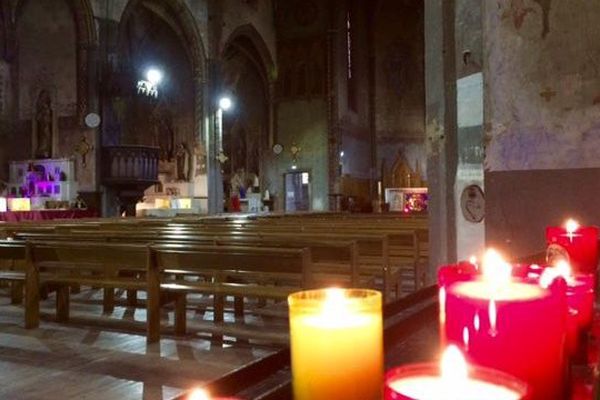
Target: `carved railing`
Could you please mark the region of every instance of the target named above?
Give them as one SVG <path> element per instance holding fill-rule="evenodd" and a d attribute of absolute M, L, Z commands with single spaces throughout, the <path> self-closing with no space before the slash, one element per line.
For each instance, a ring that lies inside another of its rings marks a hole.
<path fill-rule="evenodd" d="M 104 147 L 102 156 L 103 174 L 103 181 L 105 185 L 149 184 L 148 185 L 158 182 L 158 176 L 159 148 L 155 147 L 127 145 Z"/>

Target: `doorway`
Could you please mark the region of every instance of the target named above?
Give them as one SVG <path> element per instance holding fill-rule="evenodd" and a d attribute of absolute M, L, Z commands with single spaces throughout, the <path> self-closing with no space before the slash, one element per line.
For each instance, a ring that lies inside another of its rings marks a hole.
<path fill-rule="evenodd" d="M 285 207 L 285 212 L 310 211 L 311 195 L 311 174 L 307 171 L 295 171 L 284 174 Z"/>

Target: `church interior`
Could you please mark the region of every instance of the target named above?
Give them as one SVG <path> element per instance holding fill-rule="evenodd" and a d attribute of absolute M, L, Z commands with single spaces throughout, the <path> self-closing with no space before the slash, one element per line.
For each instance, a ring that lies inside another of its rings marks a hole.
<path fill-rule="evenodd" d="M 593 198 L 600 190 L 600 2 L 592 1 L 520 0 L 0 0 L 0 399 L 251 400 L 587 400 L 600 399 L 600 313 L 596 313 L 599 209 Z"/>

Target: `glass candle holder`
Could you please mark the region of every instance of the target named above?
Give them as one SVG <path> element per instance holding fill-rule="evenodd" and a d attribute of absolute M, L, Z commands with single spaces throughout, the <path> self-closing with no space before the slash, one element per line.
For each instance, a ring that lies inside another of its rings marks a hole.
<path fill-rule="evenodd" d="M 470 376 L 463 381 L 445 380 L 440 376 L 439 366 L 435 362 L 409 365 L 393 369 L 386 374 L 385 383 L 385 400 L 516 400 L 527 400 L 529 391 L 526 383 L 510 375 L 497 370 L 477 366 L 471 367 Z"/>
<path fill-rule="evenodd" d="M 383 341 L 382 296 L 379 291 L 359 289 L 321 289 L 294 293 L 288 297 L 289 306 L 291 351 L 294 399 L 299 400 L 329 400 L 333 399 L 358 400 L 377 400 L 382 398 L 383 366 Z"/>

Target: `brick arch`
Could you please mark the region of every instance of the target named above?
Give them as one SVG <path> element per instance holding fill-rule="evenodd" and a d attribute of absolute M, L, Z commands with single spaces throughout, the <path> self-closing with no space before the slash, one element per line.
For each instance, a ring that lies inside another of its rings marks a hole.
<path fill-rule="evenodd" d="M 90 76 L 89 70 L 90 64 L 90 51 L 92 51 L 98 46 L 98 39 L 94 21 L 93 10 L 89 0 L 65 0 L 71 10 L 76 28 L 77 64 L 77 120 L 78 124 L 83 124 L 83 119 L 87 112 L 90 100 L 89 96 Z M 15 27 L 18 26 L 23 10 L 25 4 L 31 0 L 17 0 L 14 13 Z"/>

